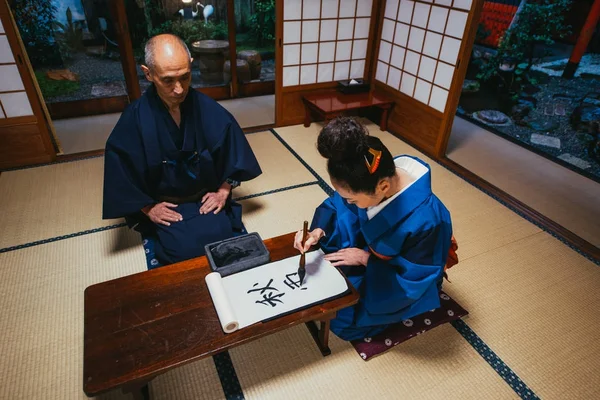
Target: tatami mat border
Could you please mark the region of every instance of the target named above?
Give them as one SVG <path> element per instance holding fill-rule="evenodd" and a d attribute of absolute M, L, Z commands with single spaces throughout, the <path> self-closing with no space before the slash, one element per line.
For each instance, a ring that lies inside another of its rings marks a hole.
<path fill-rule="evenodd" d="M 458 319 L 451 322 L 452 326 L 458 331 L 485 360 L 522 399 L 540 399 L 515 373 L 511 368 L 507 366 L 487 344 L 462 320 Z"/>
<path fill-rule="evenodd" d="M 463 320 L 458 320 L 452 325 L 468 342 L 492 367 L 515 392 L 518 395 L 523 399 L 539 399 L 534 393 L 491 349 Z M 319 182 L 319 186 L 330 196 L 333 194 L 334 190 L 303 160 L 299 154 L 295 152 L 275 130 L 271 128 L 271 131 L 292 154 L 316 177 Z M 454 174 L 463 179 L 459 174 Z M 465 179 L 468 183 L 472 183 Z"/>
<path fill-rule="evenodd" d="M 235 201 L 240 201 L 267 195 L 295 189 L 314 185 L 320 183 L 317 181 L 313 181 L 305 183 L 289 186 L 282 188 L 272 190 L 254 194 L 249 195 L 236 198 L 232 199 Z"/>
<path fill-rule="evenodd" d="M 216 368 L 225 397 L 228 400 L 245 400 L 241 386 L 232 361 L 228 351 L 223 352 L 213 356 L 213 361 Z"/>
<path fill-rule="evenodd" d="M 117 228 L 123 227 L 127 225 L 126 223 L 120 223 L 104 227 L 92 229 L 66 235 L 59 236 L 42 240 L 37 241 L 15 246 L 0 249 L 0 254 L 3 253 L 16 250 L 24 249 L 26 248 L 58 241 L 95 233 Z"/>
<path fill-rule="evenodd" d="M 270 129 L 271 133 L 281 142 L 284 147 L 294 155 L 297 159 L 317 180 L 319 185 L 329 196 L 333 195 L 334 191 L 324 180 L 321 176 L 317 174 L 315 170 L 306 163 L 297 152 L 295 152 L 291 146 L 274 130 L 276 129 Z"/>

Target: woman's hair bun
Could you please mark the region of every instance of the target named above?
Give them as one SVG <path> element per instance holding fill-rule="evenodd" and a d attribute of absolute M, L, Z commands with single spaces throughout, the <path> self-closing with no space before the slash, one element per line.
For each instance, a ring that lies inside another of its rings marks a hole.
<path fill-rule="evenodd" d="M 339 117 L 329 122 L 323 129 L 318 136 L 317 145 L 318 151 L 323 157 L 333 161 L 339 161 L 356 159 L 357 157 L 361 157 L 367 152 L 368 146 L 367 139 L 368 133 L 365 127 L 359 122 L 352 118 L 346 117 Z"/>

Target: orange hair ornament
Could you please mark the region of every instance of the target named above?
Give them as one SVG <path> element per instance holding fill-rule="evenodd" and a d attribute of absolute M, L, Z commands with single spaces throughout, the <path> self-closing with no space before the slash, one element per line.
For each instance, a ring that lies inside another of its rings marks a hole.
<path fill-rule="evenodd" d="M 365 160 L 365 163 L 370 174 L 374 174 L 377 170 L 381 161 L 382 151 L 373 149 L 374 148 L 369 148 L 369 153 L 373 155 L 373 159 L 372 163 L 369 163 L 369 162 L 366 155 L 364 156 Z"/>

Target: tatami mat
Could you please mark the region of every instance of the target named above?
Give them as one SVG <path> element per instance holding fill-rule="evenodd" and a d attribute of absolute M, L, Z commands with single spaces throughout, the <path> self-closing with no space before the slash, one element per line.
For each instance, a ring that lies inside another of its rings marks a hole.
<path fill-rule="evenodd" d="M 263 172 L 260 176 L 250 181 L 241 183 L 243 184 L 234 190 L 234 197 L 241 197 L 304 183 L 315 181 L 315 178 L 301 164 L 276 138 L 269 130 L 263 132 L 253 133 L 246 136 L 259 163 Z"/>
<path fill-rule="evenodd" d="M 230 353 L 246 398 L 266 400 L 293 399 L 477 399 L 488 398 L 493 393 L 494 398 L 510 399 L 517 397 L 510 387 L 500 378 L 451 325 L 444 325 L 398 346 L 381 356 L 367 362 L 363 361 L 349 343 L 340 340 L 332 334 L 330 338 L 331 356 L 322 357 L 304 324 L 293 328 L 234 349 Z"/>
<path fill-rule="evenodd" d="M 587 399 L 600 398 L 600 385 L 596 384 L 600 367 L 600 268 L 565 246 L 544 231 L 532 236 L 465 261 L 450 272 L 454 283 L 445 286 L 445 291 L 471 312 L 467 323 L 539 396 L 549 399 Z"/>
<path fill-rule="evenodd" d="M 0 226 L 4 227 L 0 239 L 0 248 L 4 248 L 106 226 L 122 222 L 122 220 L 102 220 L 102 200 L 104 159 L 100 157 L 75 162 L 55 164 L 41 167 L 5 172 L 0 175 Z"/>
<path fill-rule="evenodd" d="M 0 280 L 2 287 L 0 294 L 0 325 L 2 329 L 2 339 L 0 343 L 0 399 L 85 399 L 82 386 L 83 360 L 83 296 L 85 288 L 89 285 L 146 270 L 145 258 L 139 235 L 125 227 L 29 248 L 0 254 Z M 177 370 L 158 379 L 152 383 L 152 391 L 156 399 L 215 399 L 224 397 L 212 360 L 208 359 Z M 101 398 L 121 399 L 121 392 L 117 391 Z M 189 389 L 194 384 L 199 386 Z"/>
<path fill-rule="evenodd" d="M 309 186 L 295 189 L 241 201 L 243 209 L 243 222 L 248 232 L 258 232 L 263 239 L 265 239 L 295 231 L 302 229 L 303 221 L 307 220 L 311 222 L 315 209 L 327 196 L 317 184 Z"/>

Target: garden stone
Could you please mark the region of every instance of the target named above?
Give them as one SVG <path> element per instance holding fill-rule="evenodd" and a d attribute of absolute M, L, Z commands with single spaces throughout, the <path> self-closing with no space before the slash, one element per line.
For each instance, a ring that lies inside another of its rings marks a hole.
<path fill-rule="evenodd" d="M 531 104 L 527 102 L 523 102 L 525 103 L 520 103 L 514 106 L 511 111 L 511 116 L 516 123 L 520 125 L 526 125 L 525 119 L 529 114 L 531 112 L 532 108 Z"/>
<path fill-rule="evenodd" d="M 478 81 L 466 79 L 463 83 L 462 90 L 463 93 L 474 93 L 479 91 L 480 87 L 480 85 Z"/>
<path fill-rule="evenodd" d="M 543 132 L 550 132 L 554 130 L 558 127 L 558 124 L 552 121 L 546 120 L 535 120 L 529 122 L 528 125 L 530 128 L 536 131 Z"/>
<path fill-rule="evenodd" d="M 557 157 L 560 159 L 579 168 L 584 169 L 590 168 L 591 164 L 588 162 L 572 155 L 568 153 L 566 153 L 559 156 Z"/>
<path fill-rule="evenodd" d="M 510 118 L 503 113 L 499 111 L 493 110 L 483 110 L 476 113 L 478 118 L 484 122 L 494 125 L 504 125 L 510 122 Z"/>
<path fill-rule="evenodd" d="M 556 137 L 537 134 L 535 134 L 535 133 L 531 135 L 530 142 L 533 144 L 550 147 L 558 149 L 562 148 L 561 147 L 561 143 L 560 139 Z"/>

